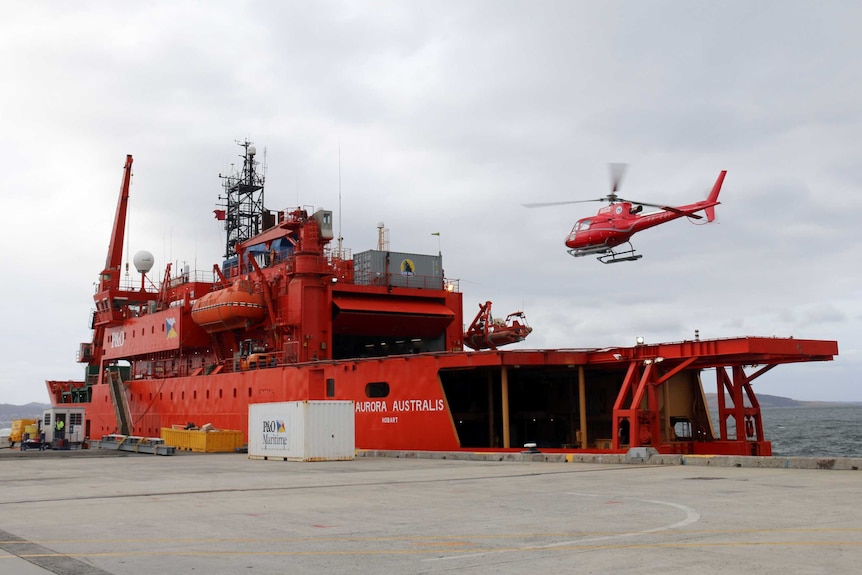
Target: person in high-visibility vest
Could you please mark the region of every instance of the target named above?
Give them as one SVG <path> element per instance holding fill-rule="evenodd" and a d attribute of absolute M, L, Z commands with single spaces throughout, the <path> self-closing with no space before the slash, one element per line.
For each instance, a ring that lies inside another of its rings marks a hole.
<path fill-rule="evenodd" d="M 56 423 L 56 435 L 55 439 L 63 439 L 64 437 L 64 432 L 65 422 L 62 420 L 58 420 Z"/>

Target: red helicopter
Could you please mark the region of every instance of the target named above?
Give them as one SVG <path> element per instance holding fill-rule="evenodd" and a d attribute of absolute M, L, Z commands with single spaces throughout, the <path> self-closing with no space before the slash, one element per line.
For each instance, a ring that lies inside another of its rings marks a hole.
<path fill-rule="evenodd" d="M 611 193 L 603 198 L 584 200 L 522 204 L 529 208 L 598 201 L 608 201 L 609 205 L 601 208 L 596 215 L 578 220 L 567 237 L 565 243 L 569 254 L 575 257 L 598 255 L 597 259 L 603 263 L 613 263 L 638 260 L 643 256 L 636 253 L 630 241 L 631 236 L 638 232 L 684 216 L 694 219 L 703 219 L 697 212 L 703 210 L 709 223 L 715 219 L 715 206 L 719 204 L 718 196 L 727 171 L 721 171 L 707 199 L 689 204 L 675 207 L 624 199 L 617 194 L 627 164 L 611 164 Z M 661 211 L 642 213 L 644 206 L 657 208 Z M 623 244 L 628 244 L 628 249 L 614 250 Z"/>

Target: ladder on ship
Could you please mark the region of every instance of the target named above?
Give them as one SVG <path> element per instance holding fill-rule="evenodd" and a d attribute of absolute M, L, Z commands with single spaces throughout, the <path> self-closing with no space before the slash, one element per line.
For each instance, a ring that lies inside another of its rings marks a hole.
<path fill-rule="evenodd" d="M 106 375 L 107 375 L 111 398 L 115 413 L 118 433 L 122 435 L 131 435 L 131 414 L 127 396 L 125 392 L 125 387 L 120 374 L 118 371 L 108 369 Z"/>

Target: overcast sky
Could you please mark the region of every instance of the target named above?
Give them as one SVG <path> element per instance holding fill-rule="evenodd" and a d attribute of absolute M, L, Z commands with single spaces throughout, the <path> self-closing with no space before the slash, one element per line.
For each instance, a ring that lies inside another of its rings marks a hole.
<path fill-rule="evenodd" d="M 223 231 L 213 215 L 223 173 L 242 151 L 234 141 L 248 138 L 267 156 L 266 205 L 273 210 L 302 205 L 334 209 L 346 246 L 356 253 L 376 247 L 378 222 L 385 222 L 393 252 L 442 253 L 446 275 L 460 280 L 467 323 L 486 299 L 497 316 L 523 308 L 534 331 L 522 348 L 629 346 L 641 335 L 648 343 L 705 337 L 770 336 L 838 340 L 840 354 L 834 362 L 780 366 L 754 382 L 755 392 L 813 400 L 862 400 L 860 342 L 862 331 L 862 163 L 858 158 L 862 135 L 862 6 L 859 2 L 567 1 L 250 2 L 209 0 L 158 2 L 19 2 L 5 5 L 0 23 L 0 193 L 3 242 L 0 404 L 48 400 L 45 379 L 82 379 L 84 370 L 75 360 L 79 342 L 89 341 L 93 287 L 104 264 L 125 154 L 135 155 L 126 254 L 151 250 L 157 278 L 168 261 L 209 270 L 223 252 Z M 600 203 L 527 210 L 521 203 L 596 198 L 608 193 L 608 162 L 629 162 L 621 195 L 655 203 L 682 204 L 704 199 L 720 170 L 728 170 L 714 224 L 696 226 L 683 219 L 637 234 L 632 242 L 644 259 L 612 266 L 568 255 L 563 242 L 575 220 L 595 213 Z M 714 391 L 714 375 L 706 374 L 707 391 Z"/>

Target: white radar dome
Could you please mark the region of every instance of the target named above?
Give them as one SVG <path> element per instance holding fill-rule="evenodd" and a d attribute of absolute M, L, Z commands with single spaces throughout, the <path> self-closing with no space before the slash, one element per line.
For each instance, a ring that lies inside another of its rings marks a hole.
<path fill-rule="evenodd" d="M 249 146 L 248 151 L 249 155 L 253 156 L 256 155 L 256 150 L 255 146 Z"/>
<path fill-rule="evenodd" d="M 154 264 L 154 257 L 149 251 L 143 250 L 138 252 L 134 255 L 133 262 L 138 273 L 148 273 L 152 268 Z"/>

